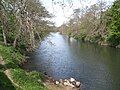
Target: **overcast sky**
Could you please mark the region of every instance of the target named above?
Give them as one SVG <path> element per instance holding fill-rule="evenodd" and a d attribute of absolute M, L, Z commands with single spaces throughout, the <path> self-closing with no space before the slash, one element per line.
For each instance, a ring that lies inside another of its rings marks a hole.
<path fill-rule="evenodd" d="M 53 14 L 54 15 L 56 16 L 53 18 L 52 19 L 53 23 L 54 21 L 56 26 L 60 26 L 61 25 L 67 21 L 68 21 L 68 18 L 70 18 L 73 12 L 73 9 L 81 8 L 87 6 L 89 6 L 96 3 L 98 1 L 96 0 L 52 0 L 56 3 L 51 2 L 53 1 L 51 0 L 41 0 L 43 4 L 49 12 Z M 103 0 L 101 1 L 105 1 L 109 3 L 113 2 L 115 0 Z M 62 8 L 63 6 L 61 6 L 61 2 L 62 4 L 63 2 L 64 1 L 64 5 L 65 3 L 64 8 L 63 10 Z M 57 3 L 58 2 L 60 3 Z"/>

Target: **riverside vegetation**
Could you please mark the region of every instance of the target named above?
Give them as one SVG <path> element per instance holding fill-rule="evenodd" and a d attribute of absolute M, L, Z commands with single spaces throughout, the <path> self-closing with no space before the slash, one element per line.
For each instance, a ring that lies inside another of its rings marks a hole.
<path fill-rule="evenodd" d="M 95 4 L 90 6 L 91 7 L 86 7 L 75 9 L 73 15 L 72 14 L 72 19 L 69 20 L 69 22 L 65 23 L 58 28 L 61 33 L 64 34 L 68 35 L 69 37 L 73 37 L 79 40 L 86 41 L 93 43 L 97 43 L 103 45 L 107 45 L 115 47 L 120 47 L 120 0 L 115 0 L 113 4 L 111 5 L 106 2 L 101 1 L 103 0 L 97 0 L 99 1 Z"/>
<path fill-rule="evenodd" d="M 51 18 L 52 16 L 45 8 L 39 0 L 0 0 L 0 90 L 44 90 L 49 89 L 42 83 L 45 77 L 41 74 L 37 72 L 33 71 L 32 72 L 28 72 L 24 70 L 20 67 L 21 63 L 25 62 L 26 55 L 25 57 L 25 55 L 27 51 L 32 51 L 37 45 L 37 41 L 38 43 L 41 39 L 43 37 L 48 33 L 55 28 L 54 24 L 47 20 L 47 18 Z M 116 0 L 113 5 L 109 8 L 104 10 L 103 6 L 105 6 L 104 3 L 97 4 L 93 5 L 89 8 L 79 17 L 79 9 L 76 9 L 74 13 L 74 18 L 70 20 L 69 24 L 65 24 L 60 27 L 59 28 L 61 32 L 73 37 L 87 41 L 94 42 L 102 44 L 106 44 L 106 43 L 112 46 L 118 47 L 120 44 L 120 0 Z M 65 30 L 61 29 L 63 26 Z"/>
<path fill-rule="evenodd" d="M 41 39 L 43 37 L 54 28 L 54 27 L 53 23 L 45 19 L 47 18 L 51 18 L 52 16 L 45 8 L 39 0 L 0 0 L 0 90 L 44 90 L 48 89 L 42 84 L 42 81 L 44 77 L 43 75 L 39 73 L 34 71 L 30 72 L 28 72 L 20 68 L 21 63 L 25 62 L 25 54 L 29 51 L 33 51 L 37 44 Z"/>
<path fill-rule="evenodd" d="M 33 51 L 36 47 L 39 41 L 52 30 L 53 32 L 55 27 L 53 23 L 47 20 L 47 19 L 52 17 L 52 16 L 45 8 L 39 0 L 1 0 L 0 3 L 0 90 L 48 90 L 52 85 L 52 90 L 57 89 L 59 90 L 60 89 L 61 90 L 61 87 L 67 89 L 66 86 L 72 85 L 73 86 L 72 84 L 68 83 L 70 85 L 63 85 L 59 87 L 58 83 L 53 78 L 52 80 L 54 81 L 50 82 L 51 78 L 40 73 L 41 72 L 31 71 L 32 72 L 22 69 L 22 67 L 21 67 L 24 62 L 26 62 L 26 54 L 29 52 Z M 77 87 L 80 87 L 80 82 L 74 81 L 76 86 L 75 90 L 79 88 Z M 44 81 L 47 79 L 46 84 Z M 71 90 L 72 90 L 71 86 L 67 88 L 71 88 Z"/>

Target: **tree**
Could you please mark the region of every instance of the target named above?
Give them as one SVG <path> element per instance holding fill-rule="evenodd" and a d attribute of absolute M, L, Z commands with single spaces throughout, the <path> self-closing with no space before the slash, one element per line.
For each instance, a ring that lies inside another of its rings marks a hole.
<path fill-rule="evenodd" d="M 46 27 L 49 27 L 48 22 L 46 19 L 47 18 L 51 18 L 51 15 L 49 13 L 41 3 L 39 0 L 1 0 L 0 3 L 0 14 L 1 12 L 0 21 L 0 27 L 2 27 L 1 29 L 3 32 L 3 39 L 5 44 L 7 45 L 7 43 L 8 43 L 14 47 L 19 47 L 23 46 L 27 48 L 31 48 L 31 49 L 35 47 L 37 38 L 35 37 L 39 37 L 40 39 L 40 34 L 45 34 L 42 32 L 46 32 L 45 28 L 46 29 L 49 29 Z"/>
<path fill-rule="evenodd" d="M 108 9 L 106 16 L 107 14 L 107 28 L 109 32 L 108 38 L 108 42 L 111 44 L 109 45 L 116 46 L 120 44 L 120 0 L 116 0 L 110 9 Z"/>
<path fill-rule="evenodd" d="M 0 16 L 1 14 L 0 19 L 1 23 L 0 21 L 1 24 L 3 37 L 4 43 L 6 46 L 7 44 L 6 36 L 7 30 L 7 26 L 8 22 L 7 24 L 7 18 L 6 14 L 8 13 L 5 12 L 5 8 L 2 1 L 0 1 Z"/>

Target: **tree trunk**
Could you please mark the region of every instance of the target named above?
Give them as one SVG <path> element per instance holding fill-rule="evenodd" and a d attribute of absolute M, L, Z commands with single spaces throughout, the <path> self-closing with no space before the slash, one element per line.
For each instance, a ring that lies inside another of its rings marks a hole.
<path fill-rule="evenodd" d="M 2 30 L 3 36 L 4 44 L 7 45 L 6 34 L 7 28 L 7 24 L 5 20 L 3 18 L 3 32 Z"/>
<path fill-rule="evenodd" d="M 5 35 L 5 30 L 3 28 L 3 34 L 4 44 L 7 45 L 6 34 Z"/>
<path fill-rule="evenodd" d="M 16 48 L 17 42 L 17 38 L 19 37 L 16 37 L 13 43 L 13 47 Z"/>

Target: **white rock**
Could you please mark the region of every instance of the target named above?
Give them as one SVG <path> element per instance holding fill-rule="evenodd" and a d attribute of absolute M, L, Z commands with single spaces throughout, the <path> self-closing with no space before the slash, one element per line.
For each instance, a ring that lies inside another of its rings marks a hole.
<path fill-rule="evenodd" d="M 60 83 L 57 81 L 54 83 L 57 85 Z"/>
<path fill-rule="evenodd" d="M 76 80 L 74 78 L 70 78 L 70 82 L 74 82 Z"/>
<path fill-rule="evenodd" d="M 77 88 L 78 87 L 80 86 L 80 82 L 77 81 L 76 84 Z"/>
<path fill-rule="evenodd" d="M 70 85 L 66 82 L 62 83 L 66 86 Z"/>
<path fill-rule="evenodd" d="M 73 88 L 76 87 L 72 84 L 67 80 L 67 81 L 63 83 L 63 85 L 68 86 Z"/>

